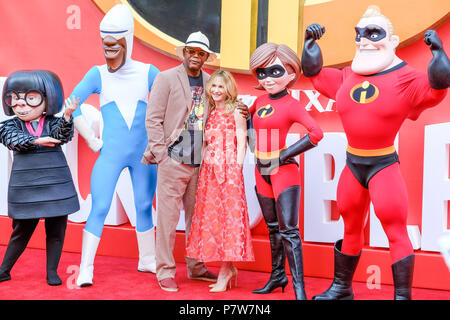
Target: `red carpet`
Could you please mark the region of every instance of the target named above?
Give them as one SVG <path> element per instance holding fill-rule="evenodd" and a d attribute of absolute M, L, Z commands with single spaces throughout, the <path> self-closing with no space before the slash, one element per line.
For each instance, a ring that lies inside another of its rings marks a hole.
<path fill-rule="evenodd" d="M 12 280 L 0 283 L 0 300 L 7 300 L 290 300 L 294 299 L 294 292 L 290 283 L 283 294 L 279 288 L 269 295 L 260 295 L 252 294 L 251 290 L 263 285 L 268 278 L 268 273 L 239 270 L 237 287 L 233 285 L 232 289 L 222 293 L 209 293 L 208 282 L 189 280 L 186 275 L 186 266 L 178 263 L 176 279 L 180 290 L 176 293 L 165 292 L 159 288 L 154 274 L 137 272 L 137 259 L 97 256 L 95 261 L 94 286 L 85 288 L 77 288 L 75 284 L 76 277 L 75 273 L 80 263 L 80 254 L 76 253 L 63 252 L 59 269 L 59 274 L 63 281 L 63 285 L 55 287 L 47 286 L 45 278 L 45 250 L 27 248 L 11 271 Z M 389 285 L 381 285 L 381 289 L 368 289 L 365 283 L 358 282 L 354 283 L 355 299 L 362 300 L 391 300 L 393 292 L 393 287 Z M 413 296 L 414 300 L 450 300 L 450 291 L 432 290 L 413 288 Z M 309 278 L 305 279 L 308 298 L 327 289 L 331 279 Z M 0 245 L 0 257 L 3 258 L 6 247 Z M 211 271 L 218 272 L 218 268 L 210 267 Z"/>

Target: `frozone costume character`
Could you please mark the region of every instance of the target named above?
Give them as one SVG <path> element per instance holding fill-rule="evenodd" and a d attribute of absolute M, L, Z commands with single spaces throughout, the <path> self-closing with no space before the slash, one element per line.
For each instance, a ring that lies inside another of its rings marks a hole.
<path fill-rule="evenodd" d="M 113 7 L 105 16 L 101 22 L 100 29 L 106 64 L 92 67 L 73 91 L 69 99 L 79 98 L 81 104 L 92 94 L 99 94 L 100 108 L 103 120 L 103 130 L 101 139 L 97 138 L 92 130 L 87 124 L 79 107 L 74 113 L 74 123 L 76 128 L 92 150 L 100 152 L 92 171 L 91 182 L 92 207 L 83 232 L 82 251 L 79 275 L 77 279 L 77 286 L 88 286 L 93 284 L 94 261 L 106 217 L 109 211 L 116 185 L 122 171 L 128 167 L 132 181 L 136 211 L 136 230 L 139 253 L 138 271 L 155 273 L 155 235 L 152 217 L 152 204 L 156 186 L 156 165 L 146 166 L 140 162 L 147 144 L 147 134 L 145 126 L 145 117 L 148 98 L 155 76 L 159 71 L 155 66 L 131 60 L 134 28 L 133 15 L 127 6 L 120 4 Z"/>
<path fill-rule="evenodd" d="M 417 71 L 396 56 L 395 51 L 400 39 L 394 33 L 392 25 L 376 6 L 370 6 L 364 14 L 356 27 L 356 53 L 351 66 L 341 70 L 330 68 L 322 68 L 322 55 L 316 40 L 320 39 L 326 29 L 316 23 L 307 27 L 302 62 L 304 75 L 310 77 L 315 88 L 324 95 L 336 101 L 336 107 L 344 128 L 348 141 L 346 165 L 340 177 L 337 192 L 337 204 L 338 210 L 344 221 L 344 238 L 335 243 L 335 252 L 334 279 L 328 290 L 313 299 L 353 299 L 352 279 L 359 260 L 364 241 L 363 231 L 370 201 L 372 201 L 375 212 L 381 223 L 389 241 L 394 283 L 394 299 L 410 299 L 414 264 L 414 254 L 407 230 L 407 216 L 408 206 L 406 186 L 400 171 L 398 156 L 394 146 L 394 139 L 405 119 L 416 120 L 425 109 L 435 106 L 445 97 L 450 81 L 450 65 L 437 33 L 430 30 L 425 33 L 425 42 L 430 46 L 433 56 L 428 67 L 428 75 Z"/>
<path fill-rule="evenodd" d="M 146 125 L 148 132 L 148 145 L 142 160 L 145 164 L 156 163 L 158 167 L 157 188 L 157 206 L 158 210 L 157 221 L 158 229 L 156 243 L 157 280 L 162 290 L 169 291 L 178 291 L 178 286 L 175 280 L 176 265 L 173 253 L 178 222 L 182 203 L 184 208 L 186 225 L 186 240 L 189 234 L 196 196 L 199 171 L 204 143 L 203 137 L 206 120 L 209 114 L 209 109 L 204 106 L 204 89 L 210 76 L 202 70 L 203 63 L 215 60 L 215 55 L 209 48 L 209 39 L 199 31 L 190 34 L 185 44 L 177 48 L 177 54 L 184 61 L 180 65 L 162 72 L 156 76 L 148 105 L 146 120 Z M 203 262 L 186 257 L 188 278 L 210 281 L 216 281 L 217 277 L 208 270 Z"/>
<path fill-rule="evenodd" d="M 280 286 L 284 290 L 288 282 L 284 264 L 286 256 L 292 276 L 292 280 L 296 299 L 306 299 L 304 282 L 302 244 L 298 226 L 300 198 L 300 176 L 298 165 L 294 157 L 316 146 L 323 137 L 323 132 L 317 123 L 307 112 L 303 106 L 288 93 L 288 89 L 295 84 L 299 77 L 301 70 L 300 61 L 296 53 L 285 44 L 265 43 L 257 48 L 251 56 L 250 67 L 253 75 L 257 77 L 259 85 L 258 89 L 266 90 L 267 94 L 258 97 L 249 109 L 256 138 L 255 154 L 256 158 L 255 175 L 257 197 L 268 229 L 271 249 L 272 269 L 269 281 L 261 288 L 252 292 L 262 294 L 269 293 Z M 309 133 L 290 147 L 286 147 L 286 138 L 290 128 L 295 122 L 304 126 Z"/>
<path fill-rule="evenodd" d="M 73 135 L 73 123 L 71 114 L 76 109 L 76 104 L 66 107 L 63 118 L 53 116 L 62 109 L 64 100 L 61 82 L 54 73 L 44 70 L 26 70 L 13 72 L 7 79 L 2 94 L 3 108 L 6 116 L 16 116 L 0 123 L 0 142 L 15 153 L 8 188 L 8 215 L 12 220 L 13 230 L 0 269 L 0 281 L 11 280 L 10 271 L 26 247 L 40 219 L 45 218 L 47 268 L 47 284 L 52 285 L 61 285 L 62 281 L 58 275 L 57 270 L 61 255 L 64 241 L 68 215 L 79 210 L 78 196 L 61 145 L 70 141 Z"/>

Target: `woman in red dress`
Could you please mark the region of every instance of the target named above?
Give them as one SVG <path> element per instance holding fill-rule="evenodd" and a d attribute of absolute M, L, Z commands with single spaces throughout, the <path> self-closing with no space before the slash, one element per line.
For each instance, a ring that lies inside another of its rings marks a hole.
<path fill-rule="evenodd" d="M 211 77 L 206 86 L 206 93 L 211 110 L 205 128 L 206 148 L 199 176 L 196 201 L 187 248 L 187 256 L 204 262 L 223 261 L 217 281 L 211 288 L 210 292 L 220 292 L 225 291 L 230 280 L 238 275 L 232 261 L 250 261 L 254 260 L 242 169 L 246 150 L 246 136 L 247 132 L 246 119 L 237 109 L 237 87 L 234 79 L 228 71 L 218 70 Z"/>

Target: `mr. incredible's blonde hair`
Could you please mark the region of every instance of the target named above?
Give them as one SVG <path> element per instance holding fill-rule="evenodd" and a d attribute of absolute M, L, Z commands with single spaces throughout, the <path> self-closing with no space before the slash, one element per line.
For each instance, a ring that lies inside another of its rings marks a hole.
<path fill-rule="evenodd" d="M 256 77 L 256 69 L 265 67 L 271 63 L 278 57 L 285 67 L 288 74 L 295 73 L 295 77 L 287 86 L 288 88 L 293 86 L 297 81 L 300 76 L 301 70 L 301 63 L 299 58 L 297 54 L 290 48 L 286 45 L 282 44 L 268 43 L 264 43 L 257 48 L 253 53 L 250 60 L 250 69 L 253 75 Z M 261 85 L 259 85 L 255 88 L 257 89 L 265 90 Z"/>
<path fill-rule="evenodd" d="M 394 28 L 391 22 L 387 17 L 382 14 L 380 9 L 378 6 L 374 5 L 370 5 L 366 10 L 361 19 L 364 18 L 377 17 L 381 17 L 385 19 L 388 27 L 388 31 L 389 39 L 393 34 L 394 36 Z"/>
<path fill-rule="evenodd" d="M 220 78 L 224 83 L 226 91 L 225 108 L 225 115 L 233 112 L 236 106 L 238 91 L 236 83 L 234 78 L 231 73 L 225 70 L 221 70 L 219 69 L 212 74 L 206 85 L 205 91 L 207 96 L 211 112 L 215 107 L 215 103 L 211 95 L 211 88 L 213 83 L 216 78 Z"/>

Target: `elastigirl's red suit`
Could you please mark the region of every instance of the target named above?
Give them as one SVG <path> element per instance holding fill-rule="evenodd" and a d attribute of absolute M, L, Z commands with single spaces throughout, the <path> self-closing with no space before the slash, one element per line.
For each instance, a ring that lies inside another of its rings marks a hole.
<path fill-rule="evenodd" d="M 336 107 L 344 128 L 348 141 L 346 165 L 340 177 L 337 193 L 337 204 L 339 212 L 343 218 L 345 227 L 343 240 L 339 240 L 335 246 L 335 277 L 331 287 L 325 292 L 313 298 L 318 299 L 353 299 L 351 283 L 364 242 L 363 231 L 370 201 L 372 201 L 375 212 L 380 221 L 387 236 L 391 255 L 396 299 L 411 299 L 412 272 L 414 263 L 413 249 L 407 233 L 407 215 L 408 211 L 407 190 L 400 171 L 398 158 L 394 145 L 394 140 L 403 122 L 407 119 L 416 120 L 422 111 L 438 104 L 445 96 L 447 90 L 440 88 L 435 89 L 430 86 L 431 81 L 426 74 L 418 72 L 403 62 L 377 73 L 368 75 L 357 74 L 349 67 L 342 70 L 327 68 L 321 69 L 321 62 L 317 55 L 320 51 L 317 45 L 311 41 L 315 37 L 305 37 L 305 49 L 302 60 L 305 75 L 310 76 L 314 87 L 325 96 L 336 100 Z M 316 67 L 314 71 L 305 66 L 307 62 Z"/>
<path fill-rule="evenodd" d="M 307 112 L 304 107 L 285 90 L 281 95 L 273 96 L 268 94 L 258 97 L 255 101 L 253 105 L 249 110 L 252 115 L 253 125 L 255 130 L 257 143 L 255 153 L 257 160 L 257 165 L 255 171 L 256 186 L 258 193 L 266 197 L 277 199 L 281 193 L 289 187 L 298 185 L 300 180 L 299 174 L 298 165 L 292 158 L 280 165 L 276 162 L 269 160 L 279 158 L 281 150 L 286 149 L 286 138 L 292 124 L 296 122 L 302 124 L 309 132 L 308 137 L 315 146 L 322 138 L 324 134 L 316 122 Z"/>
<path fill-rule="evenodd" d="M 269 281 L 262 287 L 252 292 L 260 294 L 266 294 L 281 286 L 283 291 L 288 282 L 285 270 L 285 260 L 287 259 L 292 276 L 292 282 L 296 299 L 301 300 L 307 300 L 304 282 L 302 244 L 298 226 L 300 193 L 300 179 L 298 167 L 294 157 L 316 146 L 323 136 L 323 132 L 315 121 L 300 103 L 289 95 L 287 89 L 296 83 L 300 75 L 301 65 L 298 55 L 285 44 L 265 43 L 258 47 L 253 53 L 250 60 L 250 68 L 253 74 L 257 79 L 259 84 L 257 88 L 265 90 L 266 94 L 257 98 L 249 110 L 252 115 L 253 130 L 248 130 L 250 137 L 256 137 L 256 147 L 249 138 L 251 149 L 255 148 L 256 164 L 255 174 L 256 186 L 256 193 L 263 217 L 268 228 L 272 263 L 272 270 Z M 308 130 L 308 134 L 292 145 L 286 148 L 286 138 L 290 128 L 295 122 L 300 123 Z"/>
<path fill-rule="evenodd" d="M 263 216 L 269 231 L 272 265 L 272 270 L 269 281 L 261 288 L 254 290 L 253 293 L 264 294 L 269 293 L 280 286 L 283 291 L 288 282 L 285 270 L 285 262 L 287 258 L 292 277 L 292 282 L 296 299 L 302 300 L 306 299 L 303 271 L 303 264 L 302 243 L 298 227 L 300 192 L 300 179 L 298 165 L 293 157 L 316 146 L 323 136 L 323 132 L 314 120 L 300 103 L 289 95 L 287 89 L 295 83 L 300 75 L 300 61 L 296 53 L 286 45 L 271 43 L 265 43 L 255 50 L 250 60 L 250 67 L 253 74 L 258 78 L 259 89 L 263 89 L 268 93 L 257 98 L 249 110 L 252 115 L 252 122 L 254 129 L 256 140 L 255 154 L 256 158 L 255 178 L 256 182 L 256 192 Z M 286 148 L 286 138 L 290 128 L 295 122 L 300 123 L 308 130 L 308 134 L 292 145 Z"/>
<path fill-rule="evenodd" d="M 285 272 L 284 260 L 287 255 L 296 299 L 306 299 L 303 276 L 302 247 L 298 224 L 300 193 L 300 176 L 298 165 L 293 156 L 314 147 L 323 137 L 323 133 L 317 123 L 307 112 L 303 106 L 285 90 L 275 95 L 266 94 L 257 98 L 250 110 L 257 141 L 255 150 L 256 160 L 255 172 L 256 192 L 269 233 L 272 259 L 272 272 L 269 282 L 262 288 L 252 291 L 256 293 L 268 293 L 280 286 L 284 289 L 288 282 Z M 310 132 L 288 149 L 285 144 L 289 128 L 296 122 L 301 124 Z M 290 157 L 285 157 L 285 153 L 290 153 Z"/>

